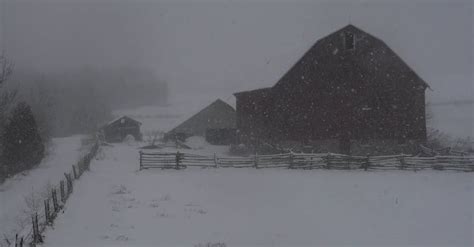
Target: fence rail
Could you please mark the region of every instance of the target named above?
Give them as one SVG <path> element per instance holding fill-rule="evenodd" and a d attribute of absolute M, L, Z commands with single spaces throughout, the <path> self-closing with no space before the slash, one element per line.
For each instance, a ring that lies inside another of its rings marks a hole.
<path fill-rule="evenodd" d="M 317 153 L 313 154 L 303 153 L 288 153 L 269 155 L 255 155 L 247 157 L 221 157 L 214 155 L 207 156 L 177 152 L 175 153 L 151 153 L 140 151 L 140 170 L 152 168 L 171 169 L 184 169 L 188 167 L 197 167 L 208 168 L 227 167 L 242 168 L 246 167 L 263 168 L 315 169 L 356 170 L 411 170 L 415 171 L 428 169 L 439 170 L 449 170 L 469 172 L 474 172 L 474 156 L 448 156 L 420 157 L 403 154 L 397 155 L 373 156 L 354 156 L 330 153 Z"/>
<path fill-rule="evenodd" d="M 59 185 L 53 187 L 44 202 L 44 206 L 38 211 L 31 216 L 31 225 L 29 225 L 18 233 L 10 240 L 5 237 L 5 240 L 9 246 L 14 247 L 33 246 L 43 243 L 43 239 L 42 234 L 45 230 L 47 226 L 51 226 L 53 224 L 54 220 L 60 211 L 65 205 L 67 200 L 73 191 L 74 181 L 80 178 L 85 171 L 89 170 L 91 161 L 96 155 L 99 149 L 100 144 L 96 142 L 85 156 L 82 157 L 76 165 L 72 165 L 71 171 L 68 173 L 64 173 L 64 179 L 59 182 Z"/>

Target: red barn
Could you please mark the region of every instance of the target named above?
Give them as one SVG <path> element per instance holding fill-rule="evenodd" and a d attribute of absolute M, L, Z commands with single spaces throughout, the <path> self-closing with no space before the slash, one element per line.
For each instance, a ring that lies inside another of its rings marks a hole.
<path fill-rule="evenodd" d="M 273 87 L 235 93 L 236 100 L 237 126 L 241 142 L 254 144 L 263 141 L 271 143 L 279 143 L 293 141 L 318 146 L 317 151 L 330 151 L 347 153 L 356 151 L 365 145 L 387 146 L 426 141 L 425 91 L 428 86 L 402 59 L 381 40 L 352 25 L 349 25 L 317 41 L 303 56 Z"/>

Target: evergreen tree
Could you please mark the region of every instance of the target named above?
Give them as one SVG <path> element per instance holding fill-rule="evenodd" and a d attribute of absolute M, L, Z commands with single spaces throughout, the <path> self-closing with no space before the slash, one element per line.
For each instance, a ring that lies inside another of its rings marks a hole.
<path fill-rule="evenodd" d="M 2 162 L 7 168 L 9 175 L 31 168 L 40 162 L 44 155 L 45 148 L 41 138 L 39 132 L 34 116 L 29 105 L 21 101 L 12 111 L 9 120 L 5 126 L 2 141 L 3 143 Z"/>

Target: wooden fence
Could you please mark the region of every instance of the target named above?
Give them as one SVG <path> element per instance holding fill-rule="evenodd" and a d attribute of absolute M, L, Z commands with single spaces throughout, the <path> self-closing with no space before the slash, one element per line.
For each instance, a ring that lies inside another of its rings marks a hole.
<path fill-rule="evenodd" d="M 215 168 L 220 167 L 228 167 L 241 168 L 245 167 L 262 168 L 316 169 L 355 170 L 411 170 L 415 171 L 428 169 L 441 170 L 449 170 L 469 172 L 474 172 L 474 156 L 448 156 L 420 157 L 402 154 L 398 155 L 376 156 L 354 156 L 330 153 L 325 154 L 321 153 L 312 154 L 304 153 L 288 153 L 269 155 L 255 155 L 248 157 L 219 157 L 214 154 L 207 156 L 183 153 L 169 153 L 147 152 L 140 151 L 139 169 L 157 168 L 166 169 L 183 169 L 189 167 Z"/>
<path fill-rule="evenodd" d="M 44 201 L 43 207 L 38 211 L 31 215 L 31 224 L 15 235 L 15 238 L 9 239 L 3 239 L 7 242 L 8 246 L 14 247 L 33 246 L 43 243 L 43 238 L 42 234 L 48 225 L 50 227 L 60 211 L 64 207 L 67 200 L 73 191 L 74 181 L 80 178 L 85 171 L 89 170 L 91 161 L 98 152 L 100 144 L 96 142 L 85 156 L 81 158 L 77 164 L 72 166 L 70 173 L 64 173 L 64 179 L 60 181 L 58 185 L 52 188 L 48 196 Z"/>

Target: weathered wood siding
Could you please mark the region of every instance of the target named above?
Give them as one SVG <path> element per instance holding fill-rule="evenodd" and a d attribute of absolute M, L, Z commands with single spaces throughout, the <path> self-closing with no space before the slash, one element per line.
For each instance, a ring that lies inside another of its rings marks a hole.
<path fill-rule="evenodd" d="M 272 141 L 285 140 L 307 141 L 321 139 L 377 139 L 422 140 L 426 139 L 425 102 L 425 91 L 427 84 L 382 41 L 350 25 L 318 41 L 272 88 L 236 93 L 237 103 L 237 125 L 240 136 Z M 354 48 L 349 50 L 346 46 L 346 33 L 350 33 L 354 38 Z"/>

